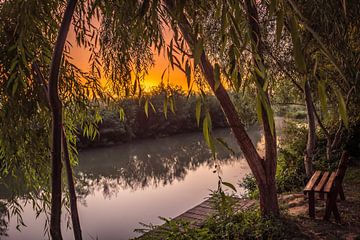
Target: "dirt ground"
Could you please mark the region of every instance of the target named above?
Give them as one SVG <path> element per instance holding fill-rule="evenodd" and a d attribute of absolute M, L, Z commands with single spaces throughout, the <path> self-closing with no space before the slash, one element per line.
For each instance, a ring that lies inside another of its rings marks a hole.
<path fill-rule="evenodd" d="M 331 217 L 330 221 L 324 221 L 323 217 L 325 210 L 325 203 L 323 200 L 317 199 L 316 204 L 316 219 L 311 219 L 308 215 L 308 199 L 306 199 L 302 193 L 286 194 L 281 196 L 280 199 L 281 205 L 285 213 L 285 221 L 295 228 L 298 233 L 296 239 L 353 239 L 360 240 L 360 167 L 353 168 L 348 168 L 344 181 L 344 189 L 346 200 L 342 201 L 338 200 L 338 206 L 341 217 L 341 223 L 336 223 L 333 216 Z M 290 238 L 294 239 L 294 235 Z"/>

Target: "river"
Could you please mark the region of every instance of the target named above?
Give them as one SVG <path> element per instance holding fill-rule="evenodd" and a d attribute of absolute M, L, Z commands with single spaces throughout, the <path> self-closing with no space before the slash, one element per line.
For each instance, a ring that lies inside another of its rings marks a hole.
<path fill-rule="evenodd" d="M 203 201 L 209 194 L 211 190 L 217 189 L 218 176 L 213 171 L 216 165 L 220 166 L 220 174 L 224 181 L 231 182 L 238 189 L 237 194 L 241 194 L 243 190 L 238 185 L 242 178 L 250 172 L 249 168 L 241 153 L 231 132 L 227 129 L 214 130 L 214 135 L 225 140 L 235 153 L 235 155 L 218 143 L 216 157 L 214 158 L 204 142 L 202 133 L 190 133 L 155 139 L 146 139 L 111 147 L 91 149 L 80 152 L 79 164 L 75 169 L 76 175 L 79 180 L 76 187 L 77 191 L 80 218 L 84 239 L 127 239 L 138 236 L 134 229 L 142 227 L 138 222 L 158 224 L 162 223 L 158 216 L 173 218 Z M 8 236 L 3 239 L 43 239 L 48 237 L 44 233 L 45 216 L 42 212 L 37 219 L 31 204 L 24 204 L 25 200 L 18 200 L 23 206 L 23 219 L 27 227 L 21 227 L 19 232 L 16 228 L 16 218 L 11 218 L 7 228 Z M 254 126 L 247 130 L 255 145 L 261 146 L 261 134 L 258 127 Z M 63 214 L 63 239 L 73 239 L 72 230 L 66 227 L 66 218 L 69 214 Z"/>

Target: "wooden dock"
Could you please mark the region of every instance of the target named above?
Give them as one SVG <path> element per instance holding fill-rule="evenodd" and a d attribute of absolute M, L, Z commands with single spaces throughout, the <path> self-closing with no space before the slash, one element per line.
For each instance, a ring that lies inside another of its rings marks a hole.
<path fill-rule="evenodd" d="M 200 228 L 205 222 L 207 218 L 214 214 L 216 210 L 213 205 L 211 199 L 208 199 L 190 209 L 176 217 L 171 220 L 175 221 L 182 220 L 189 222 L 191 226 Z M 247 199 L 235 198 L 235 211 L 239 211 L 244 210 L 254 205 L 256 201 Z M 157 239 L 156 236 L 160 234 L 161 228 L 165 225 L 162 225 L 155 229 L 148 232 L 143 235 L 149 237 L 149 234 L 153 239 Z M 142 239 L 142 236 L 136 239 Z"/>

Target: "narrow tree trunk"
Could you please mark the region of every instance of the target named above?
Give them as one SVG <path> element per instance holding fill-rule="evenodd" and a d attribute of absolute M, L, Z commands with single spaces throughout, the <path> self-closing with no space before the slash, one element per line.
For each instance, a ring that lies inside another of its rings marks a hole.
<path fill-rule="evenodd" d="M 62 196 L 61 181 L 61 171 L 62 167 L 61 158 L 62 113 L 62 107 L 58 92 L 58 82 L 60 69 L 60 65 L 64 47 L 72 17 L 76 6 L 77 0 L 69 0 L 69 1 L 65 10 L 63 18 L 55 45 L 50 68 L 50 72 L 48 90 L 50 107 L 52 112 L 52 149 L 51 154 L 52 170 L 52 174 L 51 178 L 52 182 L 51 208 L 50 229 L 50 233 L 53 239 L 57 240 L 62 239 L 61 228 L 61 200 Z"/>
<path fill-rule="evenodd" d="M 70 200 L 71 215 L 73 227 L 74 236 L 75 240 L 82 240 L 81 228 L 77 206 L 77 200 L 75 188 L 74 183 L 73 174 L 71 166 L 66 136 L 64 128 L 62 130 L 62 143 L 64 155 L 65 168 L 66 170 L 68 186 L 69 190 Z"/>
<path fill-rule="evenodd" d="M 275 172 L 276 168 L 276 161 L 271 163 L 274 159 L 269 158 L 269 161 L 265 165 L 268 166 L 275 166 L 275 169 L 265 170 L 264 161 L 259 155 L 251 140 L 246 132 L 245 128 L 238 116 L 236 109 L 223 85 L 220 83 L 216 89 L 215 85 L 214 68 L 208 59 L 204 51 L 203 51 L 200 58 L 200 65 L 205 78 L 219 102 L 224 112 L 228 122 L 241 149 L 250 167 L 259 186 L 263 186 L 260 192 L 261 200 L 264 204 L 260 205 L 262 213 L 265 215 L 278 215 L 279 211 L 276 193 L 275 178 L 271 179 Z M 193 50 L 197 40 L 192 34 L 191 26 L 185 15 L 176 13 L 176 8 L 173 0 L 165 0 L 166 7 L 173 16 L 179 16 L 178 22 L 179 28 L 187 43 Z M 274 145 L 270 144 L 271 151 L 274 151 Z M 268 139 L 269 135 L 264 137 Z M 269 145 L 267 144 L 267 149 L 269 149 Z M 276 151 L 276 143 L 275 145 L 275 153 Z M 276 158 L 276 152 L 275 154 L 275 160 Z"/>
<path fill-rule="evenodd" d="M 311 94 L 311 90 L 310 85 L 308 79 L 305 83 L 305 88 L 304 92 L 305 96 L 305 100 L 307 109 L 308 131 L 307 143 L 305 152 L 304 157 L 304 162 L 306 175 L 309 179 L 312 176 L 313 172 L 313 155 L 315 147 L 316 135 L 316 129 L 314 112 L 315 110 L 313 107 L 313 100 Z"/>
<path fill-rule="evenodd" d="M 64 128 L 62 128 L 62 148 L 64 152 L 64 160 L 66 168 L 68 186 L 69 190 L 70 200 L 70 204 L 72 220 L 73 224 L 74 236 L 75 240 L 82 239 L 80 222 L 79 220 L 79 216 L 77 208 L 76 194 L 74 184 L 74 180 L 73 178 L 71 165 L 70 161 L 68 148 L 67 144 L 67 140 Z M 46 98 L 48 105 L 46 106 L 50 107 L 50 103 L 48 96 L 48 91 L 46 81 L 37 63 L 36 62 L 32 64 L 33 68 L 32 69 L 36 79 L 38 80 L 39 84 L 43 86 L 44 94 Z"/>
<path fill-rule="evenodd" d="M 53 239 L 62 239 L 61 230 L 61 209 L 62 205 L 61 202 L 62 198 L 61 179 L 61 172 L 62 168 L 61 157 L 61 132 L 62 124 L 61 120 L 62 118 L 61 107 L 61 103 L 53 102 L 52 107 L 52 118 L 53 122 L 52 129 L 52 150 L 51 154 L 52 162 L 52 174 L 51 178 L 52 182 L 51 212 L 50 229 L 50 233 Z"/>

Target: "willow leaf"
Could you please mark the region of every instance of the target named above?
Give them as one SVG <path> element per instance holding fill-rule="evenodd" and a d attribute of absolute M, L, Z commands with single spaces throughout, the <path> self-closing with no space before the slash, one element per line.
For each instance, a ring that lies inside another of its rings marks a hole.
<path fill-rule="evenodd" d="M 306 65 L 304 57 L 302 51 L 301 47 L 301 43 L 298 31 L 298 24 L 294 16 L 291 16 L 290 21 L 290 30 L 292 39 L 293 47 L 293 52 L 295 63 L 297 67 L 301 72 L 305 72 L 306 70 Z"/>
<path fill-rule="evenodd" d="M 201 98 L 199 98 L 201 97 L 197 98 L 196 103 L 196 118 L 197 124 L 199 127 L 200 123 L 201 109 Z"/>
<path fill-rule="evenodd" d="M 321 107 L 322 111 L 325 115 L 326 117 L 327 111 L 327 106 L 326 95 L 326 91 L 325 82 L 323 81 L 319 81 L 318 84 L 318 91 Z"/>
<path fill-rule="evenodd" d="M 226 182 L 222 181 L 222 184 L 230 188 L 234 191 L 237 192 L 237 191 L 234 185 L 228 182 Z"/>
<path fill-rule="evenodd" d="M 215 91 L 217 90 L 220 85 L 220 68 L 219 64 L 216 63 L 214 69 L 214 77 L 215 83 L 214 87 Z"/>
<path fill-rule="evenodd" d="M 349 128 L 348 117 L 346 106 L 346 105 L 345 101 L 341 93 L 338 89 L 334 89 L 336 95 L 338 99 L 339 114 L 344 124 L 347 129 Z"/>

